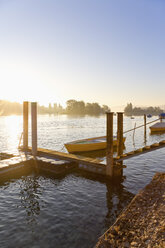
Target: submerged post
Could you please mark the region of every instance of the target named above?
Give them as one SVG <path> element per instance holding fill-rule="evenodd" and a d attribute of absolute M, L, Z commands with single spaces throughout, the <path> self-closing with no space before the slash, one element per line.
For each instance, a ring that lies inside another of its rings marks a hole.
<path fill-rule="evenodd" d="M 144 143 L 146 143 L 146 114 L 144 114 Z"/>
<path fill-rule="evenodd" d="M 32 155 L 35 156 L 37 155 L 37 104 L 36 102 L 32 102 L 31 105 L 31 121 L 32 137 Z"/>
<path fill-rule="evenodd" d="M 106 175 L 111 176 L 112 178 L 113 174 L 113 112 L 108 112 L 106 113 L 107 119 L 107 143 L 106 160 Z"/>
<path fill-rule="evenodd" d="M 29 102 L 25 101 L 23 103 L 23 149 L 25 152 L 28 148 L 28 103 Z"/>

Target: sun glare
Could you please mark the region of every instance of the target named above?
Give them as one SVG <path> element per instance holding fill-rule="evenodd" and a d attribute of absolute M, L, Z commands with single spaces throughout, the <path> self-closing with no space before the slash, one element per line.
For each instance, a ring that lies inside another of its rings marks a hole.
<path fill-rule="evenodd" d="M 7 134 L 6 144 L 8 149 L 11 150 L 16 150 L 18 146 L 20 137 L 21 137 L 22 127 L 22 120 L 21 116 L 9 116 L 5 117 L 6 134 Z"/>

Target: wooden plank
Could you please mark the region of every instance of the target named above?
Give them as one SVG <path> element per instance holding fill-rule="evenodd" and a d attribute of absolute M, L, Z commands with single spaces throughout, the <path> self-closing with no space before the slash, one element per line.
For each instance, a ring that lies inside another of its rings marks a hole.
<path fill-rule="evenodd" d="M 158 149 L 163 148 L 165 147 L 165 142 L 163 141 L 161 142 L 152 144 L 151 146 L 144 147 L 131 152 L 127 153 L 124 154 L 119 157 L 119 156 L 115 158 L 114 157 L 115 162 L 121 161 L 124 160 L 137 156 L 145 154 L 145 153 L 154 151 Z"/>
<path fill-rule="evenodd" d="M 102 161 L 98 159 L 88 158 L 90 157 L 85 157 L 73 154 L 63 153 L 65 152 L 60 152 L 53 150 L 46 149 L 42 148 L 38 148 L 37 152 L 37 156 L 44 156 L 44 155 L 68 161 L 75 162 L 82 164 L 84 164 L 99 167 L 105 167 L 105 164 L 101 164 Z M 31 147 L 29 147 L 28 151 L 32 151 Z"/>
<path fill-rule="evenodd" d="M 161 145 L 159 143 L 155 143 L 151 145 L 151 148 L 155 147 L 159 147 Z"/>
<path fill-rule="evenodd" d="M 158 143 L 161 145 L 165 144 L 165 140 L 163 140 Z"/>
<path fill-rule="evenodd" d="M 150 146 L 146 146 L 142 148 L 143 151 L 150 150 Z"/>

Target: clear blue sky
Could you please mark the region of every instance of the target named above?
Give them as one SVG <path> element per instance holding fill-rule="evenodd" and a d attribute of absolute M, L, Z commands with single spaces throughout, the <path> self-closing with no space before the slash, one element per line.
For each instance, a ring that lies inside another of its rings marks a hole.
<path fill-rule="evenodd" d="M 165 2 L 164 0 L 44 0 L 0 0 L 0 80 L 1 84 L 0 99 L 5 99 L 17 101 L 29 100 L 30 101 L 39 101 L 40 103 L 57 102 L 62 104 L 69 99 L 83 100 L 86 102 L 96 102 L 113 106 L 126 105 L 128 101 L 136 105 L 151 105 L 153 106 L 165 104 Z"/>

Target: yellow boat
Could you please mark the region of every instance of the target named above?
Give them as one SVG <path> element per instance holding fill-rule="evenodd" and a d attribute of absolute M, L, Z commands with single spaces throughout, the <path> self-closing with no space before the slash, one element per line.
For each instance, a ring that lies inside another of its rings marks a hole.
<path fill-rule="evenodd" d="M 103 136 L 99 137 L 91 138 L 79 140 L 74 141 L 64 144 L 69 153 L 81 152 L 90 151 L 94 151 L 99 150 L 106 149 L 106 136 Z M 116 146 L 117 146 L 117 138 L 115 135 L 113 138 L 113 145 Z M 124 143 L 126 138 L 124 136 L 123 139 L 123 143 Z"/>
<path fill-rule="evenodd" d="M 165 132 L 165 122 L 159 122 L 155 124 L 150 127 L 151 133 L 154 133 L 159 132 L 157 133 Z"/>

